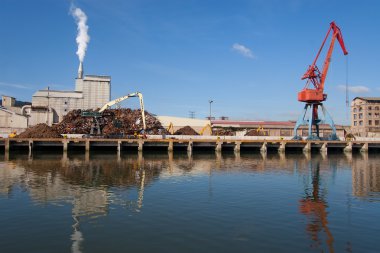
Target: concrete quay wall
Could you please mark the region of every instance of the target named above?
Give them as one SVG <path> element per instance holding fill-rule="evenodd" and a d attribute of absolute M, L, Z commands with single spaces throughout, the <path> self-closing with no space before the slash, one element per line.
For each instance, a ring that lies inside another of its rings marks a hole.
<path fill-rule="evenodd" d="M 79 148 L 83 149 L 87 152 L 93 149 L 114 148 L 119 152 L 125 149 L 134 149 L 140 151 L 153 148 L 160 149 L 166 149 L 169 151 L 173 151 L 177 149 L 185 149 L 189 152 L 198 149 L 206 148 L 213 149 L 218 152 L 225 150 L 233 150 L 238 153 L 241 149 L 256 149 L 266 153 L 269 149 L 284 152 L 287 150 L 298 150 L 304 152 L 309 152 L 316 149 L 324 153 L 332 149 L 337 149 L 346 152 L 351 152 L 358 149 L 362 152 L 367 152 L 372 149 L 376 149 L 380 150 L 380 140 L 363 140 L 341 141 L 307 141 L 303 140 L 299 141 L 279 138 L 245 138 L 233 136 L 218 137 L 216 136 L 170 136 L 170 138 L 164 138 L 160 135 L 155 136 L 150 136 L 146 139 L 114 139 L 92 138 L 68 138 L 46 139 L 34 138 L 28 139 L 12 138 L 0 139 L 0 149 L 7 153 L 19 149 L 28 149 L 30 153 L 31 151 L 46 148 L 58 148 L 65 152 L 75 148 Z"/>

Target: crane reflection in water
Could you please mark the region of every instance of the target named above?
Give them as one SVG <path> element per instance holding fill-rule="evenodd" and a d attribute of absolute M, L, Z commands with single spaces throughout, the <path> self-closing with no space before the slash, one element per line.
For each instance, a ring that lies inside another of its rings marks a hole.
<path fill-rule="evenodd" d="M 314 162 L 309 160 L 309 171 L 311 178 L 311 182 L 307 182 L 305 185 L 305 196 L 299 202 L 299 211 L 307 217 L 308 223 L 306 229 L 311 238 L 313 242 L 310 247 L 314 249 L 318 249 L 322 244 L 323 246 L 322 237 L 323 237 L 322 233 L 324 233 L 326 237 L 326 243 L 328 248 L 328 252 L 333 253 L 334 251 L 334 239 L 333 235 L 328 226 L 328 213 L 327 208 L 326 195 L 327 191 L 321 187 L 320 165 L 319 161 Z"/>

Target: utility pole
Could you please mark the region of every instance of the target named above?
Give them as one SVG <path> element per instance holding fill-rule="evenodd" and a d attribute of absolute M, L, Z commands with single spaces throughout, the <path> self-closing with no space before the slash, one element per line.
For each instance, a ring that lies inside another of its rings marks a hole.
<path fill-rule="evenodd" d="M 211 107 L 211 106 L 214 101 L 210 99 L 209 102 L 209 118 L 210 122 L 212 118 Z"/>
<path fill-rule="evenodd" d="M 194 119 L 195 117 L 195 111 L 189 111 L 189 114 L 190 118 Z"/>
<path fill-rule="evenodd" d="M 50 116 L 49 118 L 50 114 L 50 100 L 49 102 L 50 96 L 50 88 L 48 85 L 47 90 L 48 93 L 47 98 L 47 103 L 48 101 L 47 106 L 47 118 L 46 122 L 47 120 L 47 125 L 50 125 Z"/>

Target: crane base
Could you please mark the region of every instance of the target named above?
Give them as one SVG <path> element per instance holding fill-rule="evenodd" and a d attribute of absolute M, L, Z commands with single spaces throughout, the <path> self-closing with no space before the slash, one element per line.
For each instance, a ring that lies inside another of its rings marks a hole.
<path fill-rule="evenodd" d="M 340 140 L 336 134 L 336 129 L 333 120 L 322 103 L 306 103 L 304 107 L 303 112 L 298 119 L 294 128 L 294 135 L 293 140 L 302 140 L 302 137 L 299 135 L 297 133 L 298 128 L 303 125 L 308 125 L 308 135 L 305 140 Z M 326 124 L 330 126 L 332 130 L 332 132 L 329 136 L 325 136 L 321 137 L 320 134 L 320 124 Z M 320 118 L 318 112 L 320 108 L 322 112 L 323 118 Z"/>

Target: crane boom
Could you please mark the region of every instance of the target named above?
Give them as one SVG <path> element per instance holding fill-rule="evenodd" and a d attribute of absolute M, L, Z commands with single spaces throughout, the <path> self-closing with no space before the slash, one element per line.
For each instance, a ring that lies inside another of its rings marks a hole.
<path fill-rule="evenodd" d="M 144 131 L 146 129 L 145 114 L 143 98 L 143 95 L 139 92 L 133 92 L 135 93 L 131 93 L 125 96 L 120 97 L 111 101 L 110 101 L 102 106 L 102 108 L 97 112 L 101 113 L 105 110 L 112 106 L 125 100 L 132 97 L 138 97 L 140 102 L 140 106 L 142 117 Z"/>
<path fill-rule="evenodd" d="M 324 87 L 327 74 L 331 60 L 332 53 L 334 48 L 335 41 L 338 40 L 345 56 L 349 53 L 346 50 L 342 34 L 340 29 L 335 23 L 331 21 L 329 29 L 318 52 L 316 57 L 305 73 L 302 77 L 302 80 L 307 79 L 307 83 L 302 91 L 298 93 L 298 100 L 302 102 L 321 102 L 327 100 L 327 94 L 324 94 Z M 321 73 L 316 64 L 316 63 L 322 50 L 329 35 L 332 30 L 332 36 L 329 48 L 324 63 Z M 315 88 L 313 89 L 308 88 L 311 82 Z"/>

